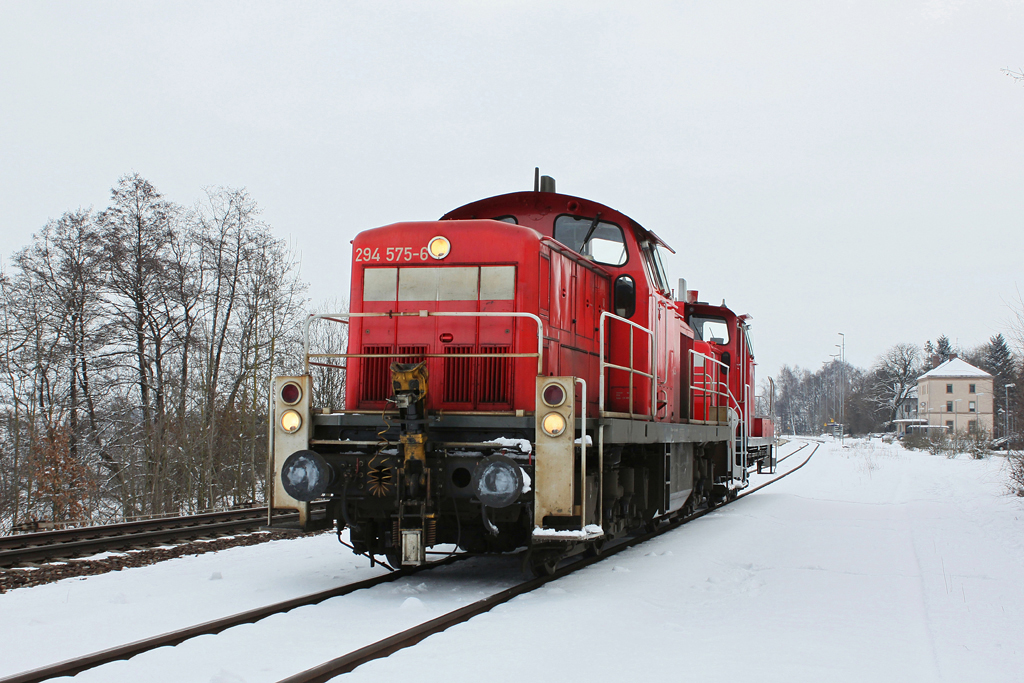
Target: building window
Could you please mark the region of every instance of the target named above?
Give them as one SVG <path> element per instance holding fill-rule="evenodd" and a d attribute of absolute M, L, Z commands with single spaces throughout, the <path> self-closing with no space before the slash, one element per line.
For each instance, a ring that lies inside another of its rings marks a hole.
<path fill-rule="evenodd" d="M 953 393 L 953 384 L 950 383 L 946 385 L 946 393 L 951 394 Z"/>
<path fill-rule="evenodd" d="M 968 422 L 968 431 L 971 433 L 975 433 L 977 430 L 977 421 L 973 420 L 972 420 Z"/>
<path fill-rule="evenodd" d="M 970 401 L 969 404 L 969 412 L 976 412 L 976 402 L 974 401 Z"/>
<path fill-rule="evenodd" d="M 946 426 L 947 430 L 952 431 L 953 427 L 953 422 L 951 421 L 946 421 Z"/>
<path fill-rule="evenodd" d="M 976 385 L 972 383 L 972 384 L 969 385 L 969 393 L 976 393 Z"/>
<path fill-rule="evenodd" d="M 946 404 L 946 412 L 953 412 L 953 401 L 947 401 Z"/>

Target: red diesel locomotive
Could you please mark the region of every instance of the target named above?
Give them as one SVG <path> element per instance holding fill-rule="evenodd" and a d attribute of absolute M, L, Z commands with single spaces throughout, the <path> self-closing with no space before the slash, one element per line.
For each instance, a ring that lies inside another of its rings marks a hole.
<path fill-rule="evenodd" d="M 305 374 L 276 378 L 272 384 L 269 464 L 271 527 L 278 512 L 298 510 L 302 529 L 348 527 L 355 552 L 385 556 L 393 566 L 421 564 L 430 545 L 451 543 L 471 552 L 500 552 L 526 547 L 534 570 L 550 570 L 559 558 L 673 515 L 718 502 L 746 485 L 749 465 L 774 467 L 775 441 L 771 419 L 755 415 L 754 366 L 747 317 L 702 301 L 680 281 L 675 299 L 660 257 L 666 243 L 623 213 L 589 200 L 555 193 L 552 179 L 544 177 L 529 191 L 496 196 L 463 206 L 435 221 L 399 223 L 362 232 L 353 241 L 350 312 L 312 316 L 306 321 Z M 311 366 L 345 373 L 344 405 L 312 406 Z M 347 348 L 319 354 L 309 348 L 309 326 L 342 324 L 348 327 Z M 310 502 L 327 498 L 325 512 L 311 512 Z"/>

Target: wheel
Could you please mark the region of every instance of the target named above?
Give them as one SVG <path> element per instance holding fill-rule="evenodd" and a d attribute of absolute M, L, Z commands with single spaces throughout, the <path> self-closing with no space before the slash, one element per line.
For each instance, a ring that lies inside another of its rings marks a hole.
<path fill-rule="evenodd" d="M 553 575 L 557 569 L 557 565 L 561 558 L 558 554 L 554 554 L 550 552 L 540 552 L 530 549 L 524 555 L 522 567 L 523 573 L 535 578 L 539 578 Z"/>
<path fill-rule="evenodd" d="M 534 564 L 532 567 L 533 573 L 537 578 L 550 576 L 554 574 L 557 569 L 558 561 L 558 557 L 547 557 Z"/>

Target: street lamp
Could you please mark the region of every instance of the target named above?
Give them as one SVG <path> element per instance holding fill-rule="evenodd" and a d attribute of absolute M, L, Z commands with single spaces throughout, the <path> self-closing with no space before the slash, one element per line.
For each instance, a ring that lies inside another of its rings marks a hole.
<path fill-rule="evenodd" d="M 840 347 L 840 358 L 841 362 L 840 371 L 840 424 L 845 426 L 845 337 L 844 333 L 838 333 L 842 338 L 842 343 Z M 841 443 L 843 443 L 845 431 L 845 427 L 841 427 Z"/>
<path fill-rule="evenodd" d="M 1009 453 L 1009 444 L 1010 440 L 1009 431 L 1009 412 L 1008 389 L 1016 386 L 1015 383 L 1008 383 L 1004 385 L 1005 394 L 1004 413 L 1004 437 L 1006 440 L 1006 449 Z"/>

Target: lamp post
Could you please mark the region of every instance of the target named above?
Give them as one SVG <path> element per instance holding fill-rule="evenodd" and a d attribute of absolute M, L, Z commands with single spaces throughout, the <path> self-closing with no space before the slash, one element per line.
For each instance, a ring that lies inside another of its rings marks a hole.
<path fill-rule="evenodd" d="M 1009 423 L 1009 412 L 1008 389 L 1016 386 L 1015 383 L 1008 383 L 1004 385 L 1005 394 L 1004 413 L 1004 437 L 1006 440 L 1006 449 L 1008 453 L 1010 446 Z"/>
<path fill-rule="evenodd" d="M 833 423 L 837 422 L 841 423 L 841 419 L 839 415 L 839 411 L 837 408 L 838 398 L 835 389 L 835 384 L 837 383 L 835 371 L 832 374 L 831 398 L 832 404 L 832 413 Z M 830 354 L 830 356 L 833 360 L 833 371 L 835 368 L 835 364 L 839 361 L 840 355 L 839 353 L 835 354 Z"/>
<path fill-rule="evenodd" d="M 840 413 L 841 435 L 841 443 L 844 443 L 845 425 L 845 337 L 844 333 L 837 333 L 842 337 L 842 342 L 840 348 Z"/>

